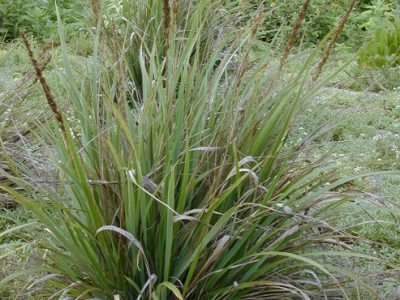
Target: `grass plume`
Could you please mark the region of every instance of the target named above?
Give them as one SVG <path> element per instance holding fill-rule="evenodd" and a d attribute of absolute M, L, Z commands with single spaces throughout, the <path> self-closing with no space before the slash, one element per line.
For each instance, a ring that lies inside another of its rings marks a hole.
<path fill-rule="evenodd" d="M 50 87 L 47 83 L 43 75 L 42 69 L 39 64 L 34 55 L 29 42 L 24 32 L 21 32 L 20 34 L 27 51 L 32 64 L 35 70 L 37 78 L 41 85 L 45 95 L 48 104 L 53 113 L 54 116 L 57 121 L 58 125 L 65 137 L 66 135 L 66 130 L 62 114 L 58 107 L 58 106 L 52 93 Z"/>
<path fill-rule="evenodd" d="M 310 0 L 305 0 L 303 3 L 299 13 L 294 23 L 293 24 L 292 29 L 282 56 L 280 62 L 281 67 L 282 67 L 293 47 L 301 25 L 304 19 L 308 9 L 310 2 Z"/>
<path fill-rule="evenodd" d="M 351 13 L 357 2 L 357 0 L 351 0 L 346 11 L 342 17 L 338 25 L 333 32 L 332 37 L 325 48 L 324 49 L 322 58 L 318 65 L 316 70 L 313 76 L 313 79 L 316 80 L 320 75 L 324 66 L 329 58 L 332 50 L 336 42 L 340 36 L 344 28 L 345 24 L 346 24 Z"/>
<path fill-rule="evenodd" d="M 170 1 L 168 0 L 163 0 L 163 20 L 164 40 L 164 54 L 165 56 L 167 52 L 169 47 L 169 42 L 171 26 L 171 12 Z"/>

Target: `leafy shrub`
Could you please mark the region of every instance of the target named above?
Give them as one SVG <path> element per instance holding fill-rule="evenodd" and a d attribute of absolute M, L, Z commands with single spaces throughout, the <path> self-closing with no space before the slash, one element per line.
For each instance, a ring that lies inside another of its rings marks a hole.
<path fill-rule="evenodd" d="M 392 20 L 396 16 L 396 12 L 398 8 L 392 1 L 382 0 L 377 0 L 373 1 L 364 1 L 361 6 L 362 10 L 360 14 L 354 20 L 360 25 L 358 26 L 368 32 L 373 30 L 377 27 L 381 26 L 383 20 Z"/>
<path fill-rule="evenodd" d="M 400 19 L 393 22 L 388 22 L 384 27 L 380 27 L 375 30 L 373 39 L 362 46 L 359 51 L 359 63 L 362 65 L 374 68 L 381 68 L 385 66 L 394 66 L 400 63 Z"/>
<path fill-rule="evenodd" d="M 9 40 L 17 38 L 21 29 L 39 39 L 53 39 L 58 36 L 57 29 L 57 21 L 55 9 L 55 1 L 51 0 L 15 0 L 11 1 L 0 1 L 0 35 Z M 56 2 L 61 11 L 63 20 L 66 25 L 66 34 L 76 33 L 83 29 L 84 21 L 83 15 L 84 7 L 83 2 L 78 0 L 62 0 Z"/>

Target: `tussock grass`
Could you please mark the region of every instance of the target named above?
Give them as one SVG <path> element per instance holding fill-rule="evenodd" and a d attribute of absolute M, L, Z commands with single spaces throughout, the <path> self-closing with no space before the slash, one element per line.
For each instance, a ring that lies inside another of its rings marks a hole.
<path fill-rule="evenodd" d="M 251 60 L 249 54 L 254 44 L 259 23 L 251 24 L 239 31 L 228 31 L 223 6 L 217 1 L 173 1 L 169 8 L 163 1 L 125 1 L 122 31 L 104 32 L 99 19 L 89 70 L 79 76 L 73 69 L 63 37 L 60 23 L 63 63 L 60 79 L 73 123 L 61 115 L 65 130 L 52 126 L 42 130 L 57 152 L 53 158 L 57 166 L 56 185 L 28 180 L 9 174 L 8 178 L 24 190 L 24 195 L 3 185 L 2 188 L 31 210 L 50 235 L 43 238 L 40 247 L 46 254 L 36 266 L 3 279 L 0 284 L 5 285 L 19 275 L 35 273 L 46 274 L 28 287 L 39 298 L 50 297 L 147 299 L 228 299 L 349 297 L 346 292 L 350 282 L 355 282 L 372 296 L 377 296 L 361 279 L 331 258 L 354 257 L 377 260 L 373 257 L 349 251 L 354 236 L 329 224 L 333 210 L 349 200 L 336 189 L 355 177 L 335 180 L 334 167 L 322 160 L 309 163 L 300 154 L 313 137 L 295 145 L 288 144 L 288 135 L 303 104 L 315 95 L 322 82 L 313 82 L 311 75 L 315 53 L 298 55 L 296 59 L 304 62 L 297 72 L 283 76 L 278 61 L 274 63 L 268 54 L 256 61 Z M 343 251 L 328 251 L 320 245 L 336 245 Z M 109 56 L 106 43 L 113 43 Z"/>

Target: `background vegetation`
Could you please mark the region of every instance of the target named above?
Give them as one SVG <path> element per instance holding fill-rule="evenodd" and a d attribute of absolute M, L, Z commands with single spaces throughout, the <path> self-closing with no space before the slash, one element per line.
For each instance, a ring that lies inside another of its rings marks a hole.
<path fill-rule="evenodd" d="M 358 1 L 338 42 L 344 46 L 352 49 L 353 51 L 357 49 L 375 28 L 382 25 L 382 20 L 392 20 L 397 14 L 399 5 L 392 1 L 382 0 L 373 1 L 367 0 Z M 314 45 L 323 39 L 336 25 L 349 4 L 349 0 L 324 0 L 322 1 L 311 1 L 309 7 L 309 11 L 305 17 L 302 27 L 296 41 L 298 44 L 302 44 L 306 46 Z M 269 41 L 273 39 L 277 32 L 279 32 L 284 35 L 288 35 L 291 30 L 291 25 L 294 21 L 303 1 L 299 0 L 289 1 L 278 1 L 268 0 L 258 1 L 245 0 L 241 1 L 228 1 L 239 11 L 245 11 L 247 15 L 247 20 L 253 17 L 257 9 L 261 4 L 268 8 L 269 12 L 268 22 L 265 22 L 260 32 L 261 38 Z"/>
<path fill-rule="evenodd" d="M 14 1 L 2 1 L 0 4 L 0 33 L 5 40 L 11 40 L 18 37 L 21 30 L 25 31 L 39 40 L 46 40 L 57 39 L 58 35 L 55 2 L 46 0 L 31 0 L 33 1 L 18 0 Z M 85 20 L 87 16 L 86 6 L 83 1 L 71 0 L 59 0 L 57 4 L 63 16 L 63 19 L 66 25 L 65 28 L 67 34 L 76 36 L 77 34 L 85 32 Z"/>

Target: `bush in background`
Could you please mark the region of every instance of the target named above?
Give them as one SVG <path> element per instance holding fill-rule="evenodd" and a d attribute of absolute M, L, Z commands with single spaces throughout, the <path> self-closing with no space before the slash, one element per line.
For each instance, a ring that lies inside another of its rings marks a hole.
<path fill-rule="evenodd" d="M 391 22 L 387 21 L 385 25 L 378 28 L 374 31 L 374 38 L 367 42 L 360 48 L 359 53 L 359 60 L 358 60 L 361 65 L 373 68 L 392 67 L 398 65 L 400 62 L 400 19 L 395 20 L 397 21 Z"/>
<path fill-rule="evenodd" d="M 254 16 L 258 8 L 261 4 L 270 11 L 263 25 L 263 29 L 261 33 L 261 38 L 267 41 L 271 41 L 279 30 L 286 37 L 290 31 L 292 24 L 302 4 L 302 0 L 283 1 L 269 0 L 258 1 L 248 0 L 229 0 L 231 6 L 235 7 L 242 16 L 241 20 L 247 20 Z M 350 47 L 355 48 L 359 47 L 364 40 L 367 32 L 375 28 L 376 24 L 380 23 L 382 19 L 394 15 L 395 4 L 388 0 L 379 0 L 375 1 L 365 0 L 360 0 L 357 4 L 350 17 L 338 42 L 344 43 Z M 309 9 L 304 21 L 304 25 L 297 39 L 298 44 L 302 43 L 309 46 L 319 43 L 337 24 L 349 4 L 349 0 L 318 0 L 316 1 L 311 1 Z"/>
<path fill-rule="evenodd" d="M 46 40 L 53 39 L 58 37 L 57 26 L 57 21 L 55 5 L 55 1 L 51 0 L 13 0 L 11 1 L 0 1 L 0 36 L 7 40 L 11 40 L 17 38 L 20 30 L 24 30 L 30 35 L 34 36 L 37 40 Z M 59 6 L 65 27 L 66 35 L 75 34 L 80 31 L 85 27 L 84 21 L 85 7 L 85 1 L 73 0 L 60 0 L 56 4 Z"/>

